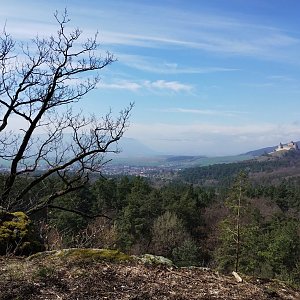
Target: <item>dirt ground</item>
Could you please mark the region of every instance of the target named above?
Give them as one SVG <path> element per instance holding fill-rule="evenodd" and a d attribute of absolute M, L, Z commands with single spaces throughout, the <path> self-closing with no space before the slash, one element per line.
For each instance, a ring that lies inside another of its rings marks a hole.
<path fill-rule="evenodd" d="M 206 299 L 245 299 L 249 300 L 280 299 L 300 299 L 300 291 L 277 281 L 247 278 L 241 283 L 237 283 L 233 276 L 223 276 L 212 270 L 200 268 L 178 268 L 167 266 L 145 264 L 137 261 L 121 262 L 96 261 L 92 259 L 87 260 L 51 258 L 38 258 L 29 260 L 24 258 L 0 258 L 0 300 L 17 299 L 72 299 L 77 300 L 116 299 L 121 300 L 125 299 L 136 300 L 174 299 L 179 300 Z"/>

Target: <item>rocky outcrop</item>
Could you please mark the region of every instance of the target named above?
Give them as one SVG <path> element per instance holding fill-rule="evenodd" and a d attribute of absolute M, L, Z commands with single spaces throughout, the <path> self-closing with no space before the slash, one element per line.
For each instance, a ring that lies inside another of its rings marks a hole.
<path fill-rule="evenodd" d="M 25 299 L 29 300 L 48 299 L 82 300 L 93 299 L 123 300 L 127 299 L 159 300 L 163 299 L 180 300 L 218 299 L 229 300 L 257 300 L 284 299 L 295 300 L 300 299 L 300 290 L 275 280 L 265 280 L 243 276 L 243 282 L 237 282 L 233 276 L 225 276 L 211 269 L 197 268 L 177 268 L 162 264 L 152 264 L 133 259 L 115 250 L 95 249 L 72 249 L 60 251 L 48 252 L 44 255 L 34 255 L 27 259 L 15 257 L 15 258 L 0 257 L 0 299 Z"/>

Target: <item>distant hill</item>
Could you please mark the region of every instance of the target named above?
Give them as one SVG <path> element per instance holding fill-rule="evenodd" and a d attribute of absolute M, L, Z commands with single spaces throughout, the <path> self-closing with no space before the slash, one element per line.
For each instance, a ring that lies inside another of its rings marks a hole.
<path fill-rule="evenodd" d="M 250 151 L 244 154 L 247 155 L 256 156 L 260 156 L 271 152 L 275 150 L 278 147 L 276 146 L 269 146 L 271 147 L 267 147 L 255 150 Z"/>
<path fill-rule="evenodd" d="M 238 162 L 215 164 L 205 166 L 186 168 L 179 173 L 179 178 L 187 182 L 192 183 L 203 184 L 207 182 L 212 182 L 215 184 L 226 183 L 230 183 L 233 177 L 241 171 L 249 172 L 250 176 L 255 180 L 266 180 L 270 182 L 274 179 L 279 178 L 283 178 L 300 177 L 300 151 L 287 151 L 281 154 L 283 155 L 265 156 L 261 156 L 253 157 L 250 159 Z"/>
<path fill-rule="evenodd" d="M 159 153 L 147 146 L 141 142 L 133 138 L 128 138 L 124 137 L 119 141 L 118 145 L 118 149 L 119 148 L 121 152 L 117 155 L 123 157 L 133 157 L 137 156 L 141 157 L 146 156 L 150 156 L 159 155 Z"/>
<path fill-rule="evenodd" d="M 260 156 L 266 154 L 267 154 L 275 150 L 278 146 L 278 145 L 274 146 L 271 146 L 255 150 L 250 151 L 244 154 L 241 155 L 243 155 Z M 298 147 L 300 147 L 300 141 L 295 142 L 297 143 Z"/>

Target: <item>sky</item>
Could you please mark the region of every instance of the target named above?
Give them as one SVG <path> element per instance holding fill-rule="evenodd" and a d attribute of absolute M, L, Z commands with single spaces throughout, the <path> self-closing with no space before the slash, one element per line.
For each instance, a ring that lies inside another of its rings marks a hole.
<path fill-rule="evenodd" d="M 72 29 L 78 27 L 83 30 L 83 36 L 90 37 L 97 31 L 102 54 L 109 50 L 118 60 L 100 72 L 101 80 L 97 89 L 86 96 L 79 105 L 87 113 L 92 112 L 102 117 L 110 108 L 116 113 L 131 103 L 135 103 L 125 137 L 135 139 L 161 154 L 218 156 L 239 154 L 252 150 L 300 139 L 300 0 L 154 0 L 150 1 L 142 0 L 97 0 L 85 1 L 73 0 L 33 1 L 1 0 L 0 25 L 17 40 L 27 40 L 38 35 L 49 35 L 56 32 L 57 28 L 53 14 L 55 10 L 62 11 L 67 8 L 71 22 L 67 25 Z"/>

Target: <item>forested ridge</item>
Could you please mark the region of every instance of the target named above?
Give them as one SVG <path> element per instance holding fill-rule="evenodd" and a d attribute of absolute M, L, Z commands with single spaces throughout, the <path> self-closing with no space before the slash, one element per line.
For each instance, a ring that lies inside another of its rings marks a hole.
<path fill-rule="evenodd" d="M 241 171 L 245 171 L 254 178 L 258 175 L 260 179 L 265 178 L 267 182 L 271 179 L 278 179 L 280 180 L 285 177 L 295 176 L 300 176 L 300 152 L 291 151 L 290 152 L 286 152 L 276 155 L 265 155 L 241 162 L 225 163 L 199 167 L 186 168 L 179 173 L 179 179 L 189 183 L 200 184 L 206 184 L 211 185 L 214 181 L 219 185 L 228 185 L 235 174 Z"/>

